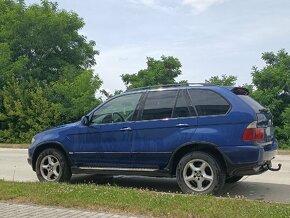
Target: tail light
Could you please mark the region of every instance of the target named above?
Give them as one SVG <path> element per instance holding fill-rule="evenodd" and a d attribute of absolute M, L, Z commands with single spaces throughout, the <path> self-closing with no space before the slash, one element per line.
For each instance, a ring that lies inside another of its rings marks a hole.
<path fill-rule="evenodd" d="M 241 138 L 245 141 L 263 141 L 264 137 L 264 128 L 257 128 L 257 122 L 256 121 L 252 122 L 252 123 L 248 125 L 243 134 L 243 138 Z"/>

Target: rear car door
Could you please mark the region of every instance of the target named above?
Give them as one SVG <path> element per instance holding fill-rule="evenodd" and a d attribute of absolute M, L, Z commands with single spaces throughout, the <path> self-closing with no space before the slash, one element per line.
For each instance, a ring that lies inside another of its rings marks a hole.
<path fill-rule="evenodd" d="M 173 152 L 178 146 L 191 140 L 197 127 L 197 119 L 194 112 L 189 104 L 189 99 L 185 90 L 164 90 L 160 91 L 149 91 L 146 96 L 141 107 L 139 115 L 139 120 L 134 125 L 132 139 L 132 166 L 138 168 L 146 168 L 163 169 L 167 164 Z"/>
<path fill-rule="evenodd" d="M 231 145 L 232 140 L 236 138 L 236 126 L 234 125 L 236 121 L 232 119 L 232 117 L 227 113 L 231 110 L 231 106 L 225 98 L 215 91 L 203 88 L 190 88 L 188 90 L 190 97 L 197 112 L 198 116 L 198 128 L 195 135 L 195 140 L 201 142 L 209 143 L 221 146 L 227 145 Z"/>

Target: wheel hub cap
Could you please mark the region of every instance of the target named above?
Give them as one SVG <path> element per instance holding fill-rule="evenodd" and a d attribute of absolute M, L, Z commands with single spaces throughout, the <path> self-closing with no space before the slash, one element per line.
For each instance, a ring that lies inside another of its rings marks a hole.
<path fill-rule="evenodd" d="M 183 170 L 183 177 L 186 184 L 190 189 L 196 192 L 200 192 L 205 191 L 210 188 L 213 182 L 214 176 L 213 171 L 210 165 L 206 161 L 199 159 L 195 159 L 190 161 L 185 165 L 185 166 Z"/>
<path fill-rule="evenodd" d="M 59 160 L 54 156 L 52 155 L 46 155 L 42 160 L 40 164 L 40 171 L 43 178 L 48 181 L 54 181 L 58 179 L 61 172 L 61 168 Z"/>

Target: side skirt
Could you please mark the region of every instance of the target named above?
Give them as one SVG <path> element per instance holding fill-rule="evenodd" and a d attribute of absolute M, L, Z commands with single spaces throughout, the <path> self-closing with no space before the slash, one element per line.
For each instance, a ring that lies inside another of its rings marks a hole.
<path fill-rule="evenodd" d="M 71 168 L 72 174 L 98 174 L 117 175 L 133 175 L 140 176 L 159 177 L 171 177 L 170 172 L 167 170 L 152 169 L 138 168 L 119 168 L 101 167 L 73 167 Z"/>

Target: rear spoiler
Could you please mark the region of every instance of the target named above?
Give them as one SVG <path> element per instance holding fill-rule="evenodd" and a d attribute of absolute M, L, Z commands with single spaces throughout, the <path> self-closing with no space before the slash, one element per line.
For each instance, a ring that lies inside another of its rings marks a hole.
<path fill-rule="evenodd" d="M 239 95 L 249 95 L 249 90 L 243 87 L 233 87 L 231 90 L 234 94 Z"/>

